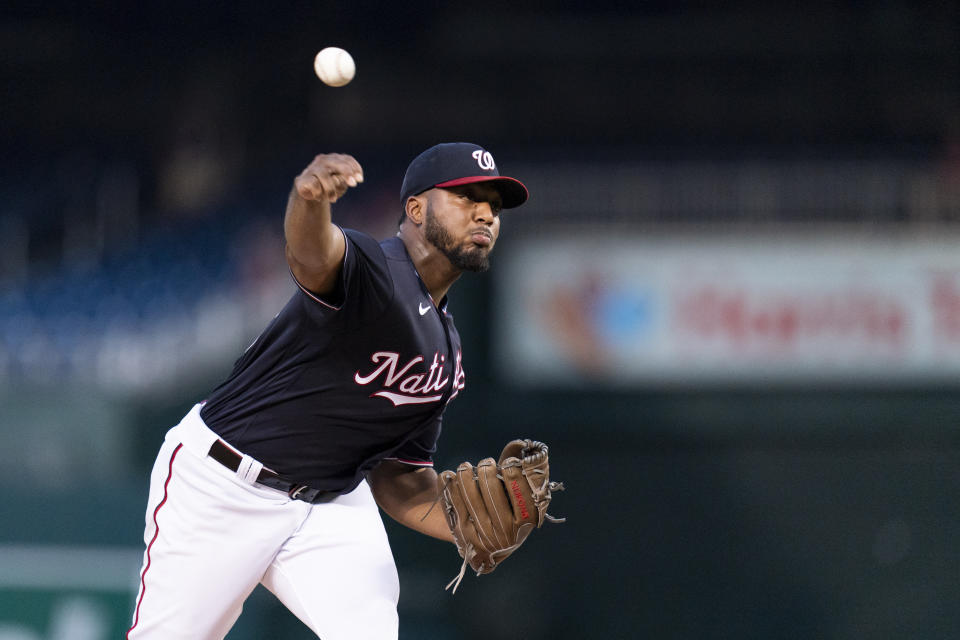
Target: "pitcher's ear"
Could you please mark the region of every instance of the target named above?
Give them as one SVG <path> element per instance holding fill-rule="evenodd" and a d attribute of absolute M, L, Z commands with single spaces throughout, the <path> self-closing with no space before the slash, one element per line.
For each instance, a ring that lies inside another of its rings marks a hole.
<path fill-rule="evenodd" d="M 406 218 L 418 226 L 423 223 L 425 218 L 427 199 L 425 195 L 409 196 L 405 205 L 405 210 Z"/>

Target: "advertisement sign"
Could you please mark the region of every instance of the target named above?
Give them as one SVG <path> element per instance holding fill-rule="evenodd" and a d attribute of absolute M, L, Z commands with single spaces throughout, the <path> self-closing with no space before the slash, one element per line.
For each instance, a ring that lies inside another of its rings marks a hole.
<path fill-rule="evenodd" d="M 496 356 L 502 378 L 521 385 L 589 385 L 620 386 L 651 382 L 672 384 L 883 383 L 950 381 L 960 375 L 960 237 L 799 236 L 685 235 L 648 236 L 539 237 L 514 244 L 497 265 Z"/>

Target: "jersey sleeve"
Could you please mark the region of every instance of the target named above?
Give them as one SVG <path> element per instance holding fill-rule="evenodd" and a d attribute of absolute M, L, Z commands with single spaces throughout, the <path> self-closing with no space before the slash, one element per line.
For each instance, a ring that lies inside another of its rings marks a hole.
<path fill-rule="evenodd" d="M 424 430 L 414 438 L 406 442 L 384 459 L 410 465 L 433 467 L 433 455 L 436 451 L 436 445 L 440 435 L 442 419 L 438 417 L 432 425 Z"/>
<path fill-rule="evenodd" d="M 383 251 L 373 237 L 358 231 L 340 228 L 345 240 L 345 255 L 335 290 L 331 294 L 320 296 L 304 287 L 291 272 L 303 298 L 308 314 L 323 322 L 328 322 L 335 316 L 339 316 L 338 320 L 355 326 L 378 317 L 387 307 L 393 295 L 393 284 Z"/>

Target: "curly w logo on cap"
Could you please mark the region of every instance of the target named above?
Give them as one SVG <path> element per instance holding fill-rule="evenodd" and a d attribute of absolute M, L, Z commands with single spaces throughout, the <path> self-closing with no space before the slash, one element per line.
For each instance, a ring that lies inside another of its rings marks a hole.
<path fill-rule="evenodd" d="M 476 159 L 479 166 L 482 170 L 494 170 L 496 166 L 492 156 L 490 153 L 479 148 L 472 153 L 472 157 Z"/>

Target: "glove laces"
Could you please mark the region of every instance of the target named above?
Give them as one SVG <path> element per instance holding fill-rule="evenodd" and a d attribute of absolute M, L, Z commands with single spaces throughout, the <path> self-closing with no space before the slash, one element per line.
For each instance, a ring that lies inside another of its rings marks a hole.
<path fill-rule="evenodd" d="M 472 550 L 472 545 L 468 547 L 468 553 L 465 553 L 464 560 L 459 573 L 448 584 L 445 588 L 445 590 L 449 590 L 452 585 L 453 587 L 451 594 L 455 594 L 455 593 L 465 574 L 468 563 L 468 559 Z"/>

